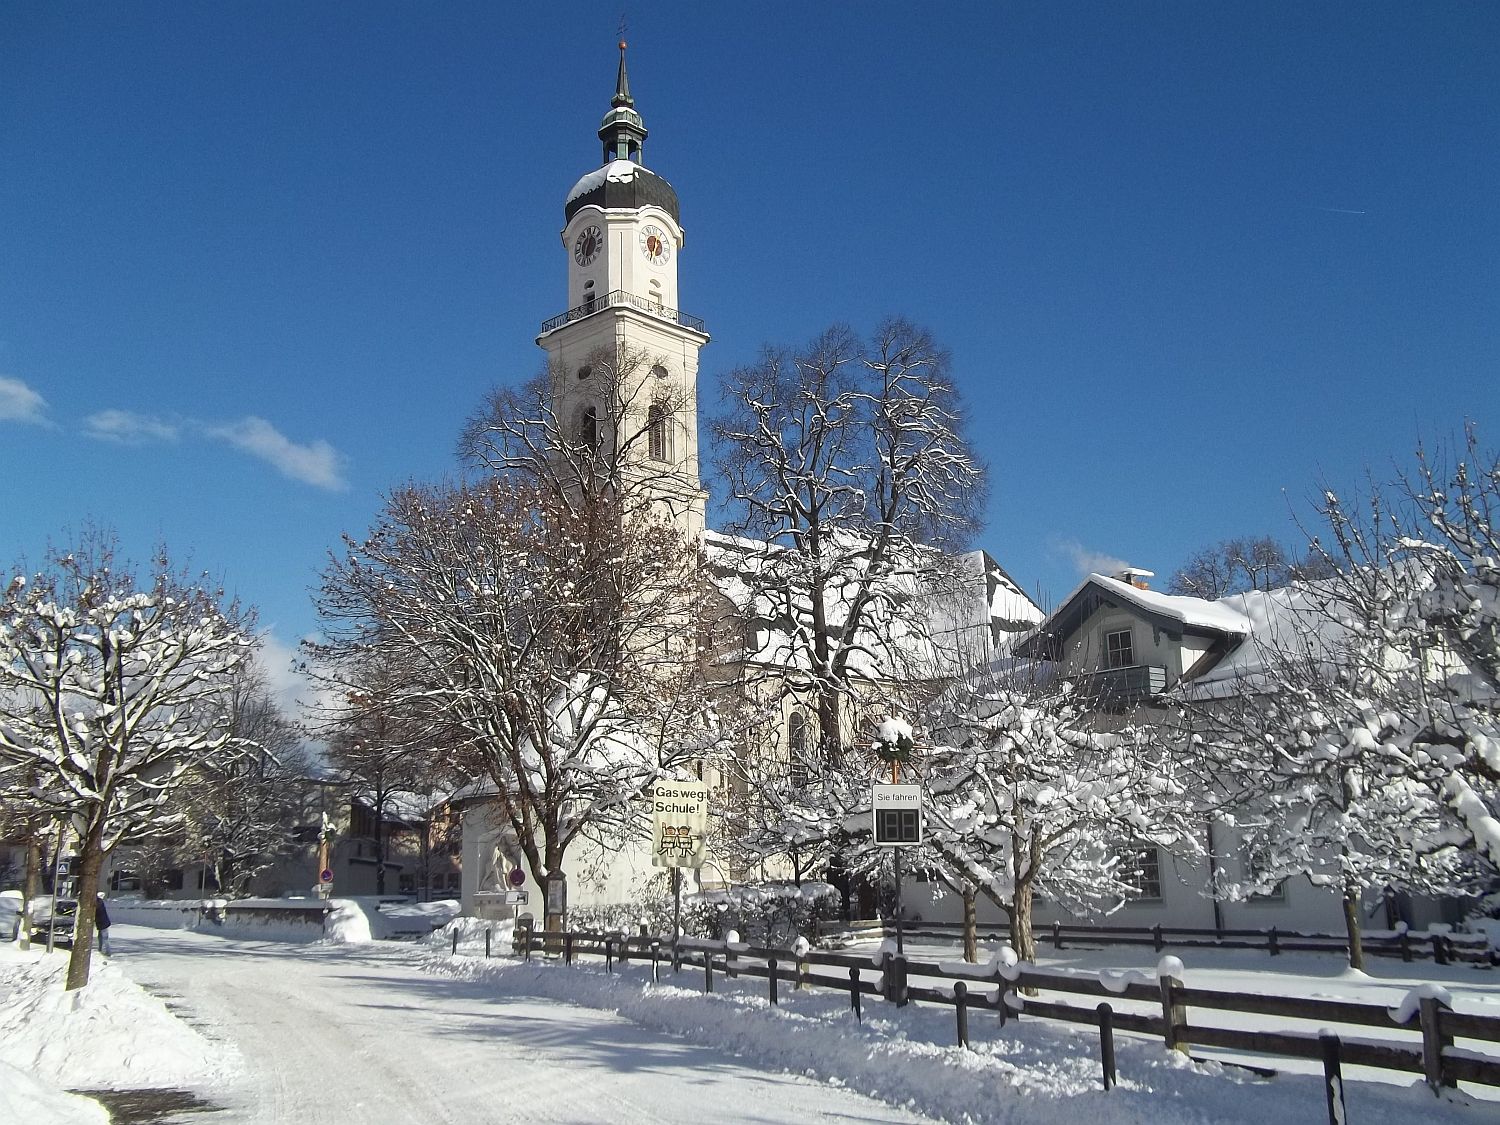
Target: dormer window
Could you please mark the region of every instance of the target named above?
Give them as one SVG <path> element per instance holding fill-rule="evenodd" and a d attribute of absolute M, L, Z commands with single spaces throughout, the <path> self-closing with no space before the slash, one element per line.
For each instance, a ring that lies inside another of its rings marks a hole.
<path fill-rule="evenodd" d="M 1131 666 L 1135 663 L 1133 648 L 1133 639 L 1131 630 L 1127 629 L 1105 633 L 1105 646 L 1106 666 L 1110 668 L 1119 668 Z"/>

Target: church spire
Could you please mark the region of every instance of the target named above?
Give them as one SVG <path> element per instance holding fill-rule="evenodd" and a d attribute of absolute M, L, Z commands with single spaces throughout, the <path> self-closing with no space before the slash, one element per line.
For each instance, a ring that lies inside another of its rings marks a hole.
<path fill-rule="evenodd" d="M 616 91 L 611 103 L 612 107 L 634 107 L 634 102 L 630 94 L 626 64 L 626 42 L 622 39 L 619 44 L 620 54 L 620 60 L 618 70 Z"/>
<path fill-rule="evenodd" d="M 620 57 L 615 94 L 611 100 L 611 108 L 604 118 L 598 133 L 603 145 L 603 159 L 605 163 L 619 159 L 641 163 L 642 146 L 647 132 L 640 114 L 636 111 L 629 87 L 625 55 L 627 44 L 622 39 L 619 44 Z"/>

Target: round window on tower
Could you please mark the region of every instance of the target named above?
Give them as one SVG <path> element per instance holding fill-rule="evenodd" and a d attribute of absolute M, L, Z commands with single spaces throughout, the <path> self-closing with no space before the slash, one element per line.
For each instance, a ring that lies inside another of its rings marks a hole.
<path fill-rule="evenodd" d="M 580 381 L 589 379 L 592 373 L 592 367 L 588 364 L 584 364 L 577 369 L 577 377 Z"/>

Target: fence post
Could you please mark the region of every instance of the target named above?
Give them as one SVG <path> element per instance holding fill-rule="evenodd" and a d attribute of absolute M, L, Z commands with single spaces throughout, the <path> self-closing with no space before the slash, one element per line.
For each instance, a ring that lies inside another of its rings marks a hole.
<path fill-rule="evenodd" d="M 564 957 L 565 964 L 571 965 L 573 960 L 573 936 L 572 932 L 567 932 L 563 934 Z"/>
<path fill-rule="evenodd" d="M 1159 923 L 1153 926 L 1153 936 L 1155 951 L 1159 953 L 1163 950 L 1164 946 L 1162 931 L 1162 927 Z"/>
<path fill-rule="evenodd" d="M 1276 956 L 1280 954 L 1279 943 L 1279 937 L 1277 929 L 1274 925 L 1269 932 L 1268 941 L 1269 955 Z"/>
<path fill-rule="evenodd" d="M 849 971 L 850 985 L 851 1007 L 857 1021 L 862 1023 L 860 977 L 858 968 L 850 967 Z"/>
<path fill-rule="evenodd" d="M 956 1027 L 958 1044 L 967 1049 L 970 1045 L 969 1040 L 968 1015 L 966 999 L 967 985 L 962 981 L 957 981 L 954 986 L 954 993 L 956 1016 Z"/>
<path fill-rule="evenodd" d="M 1441 966 L 1449 964 L 1449 960 L 1445 946 L 1444 935 L 1440 933 L 1432 933 L 1431 940 L 1434 963 Z"/>
<path fill-rule="evenodd" d="M 1420 1020 L 1422 1036 L 1423 1070 L 1426 1082 L 1436 1095 L 1440 1092 L 1441 1087 L 1457 1085 L 1451 1080 L 1444 1081 L 1442 1059 L 1443 1048 L 1452 1047 L 1452 1036 L 1443 1034 L 1441 1027 L 1441 1014 L 1448 1006 L 1436 997 L 1423 997 L 1420 1001 Z"/>
<path fill-rule="evenodd" d="M 492 928 L 487 928 L 485 935 L 485 957 L 490 959 L 492 944 Z"/>
<path fill-rule="evenodd" d="M 1159 981 L 1161 991 L 1164 1027 L 1164 1039 L 1168 1049 L 1187 1054 L 1189 1049 L 1185 1034 L 1185 1028 L 1187 1020 L 1186 1009 L 1176 994 L 1183 984 L 1179 979 L 1169 975 L 1163 975 Z"/>
<path fill-rule="evenodd" d="M 660 941 L 653 941 L 650 946 L 652 965 L 653 979 L 654 983 L 659 983 L 660 977 Z"/>
<path fill-rule="evenodd" d="M 459 933 L 457 925 L 455 925 L 452 930 L 452 936 L 451 955 L 456 956 Z"/>
<path fill-rule="evenodd" d="M 604 938 L 604 951 L 606 972 L 613 972 L 613 939 L 607 935 Z"/>
<path fill-rule="evenodd" d="M 777 967 L 778 963 L 776 957 L 769 957 L 767 961 L 768 998 L 770 1004 L 774 1006 L 778 1005 L 777 986 Z"/>
<path fill-rule="evenodd" d="M 1399 936 L 1399 943 L 1402 961 L 1409 964 L 1412 960 L 1412 953 L 1410 943 L 1409 933 L 1403 929 Z"/>
<path fill-rule="evenodd" d="M 1110 1003 L 1102 1002 L 1097 1007 L 1099 1022 L 1101 1060 L 1103 1075 L 1103 1088 L 1107 1091 L 1116 1085 L 1116 1070 L 1113 1028 L 1113 1011 Z"/>
<path fill-rule="evenodd" d="M 1054 921 L 1052 929 L 1053 931 L 1052 938 L 1055 950 L 1059 950 L 1063 948 L 1063 942 L 1061 934 L 1061 925 L 1059 921 Z"/>
<path fill-rule="evenodd" d="M 703 952 L 704 960 L 705 982 L 704 987 L 705 993 L 711 993 L 713 990 L 713 953 L 711 949 L 705 949 Z"/>
<path fill-rule="evenodd" d="M 1325 1031 L 1320 1033 L 1319 1038 L 1322 1049 L 1325 1094 L 1329 1125 L 1344 1125 L 1347 1119 L 1341 1071 L 1341 1042 L 1338 1036 Z"/>

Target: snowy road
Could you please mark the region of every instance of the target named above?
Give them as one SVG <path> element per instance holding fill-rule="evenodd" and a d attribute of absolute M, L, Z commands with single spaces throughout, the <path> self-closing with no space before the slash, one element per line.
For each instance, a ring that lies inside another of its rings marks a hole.
<path fill-rule="evenodd" d="M 420 1125 L 501 1123 L 694 1122 L 910 1122 L 927 1120 L 824 1083 L 756 1070 L 723 1053 L 657 1035 L 610 1013 L 520 996 L 496 995 L 492 986 L 432 976 L 416 970 L 405 947 L 303 945 L 226 939 L 197 933 L 115 926 L 116 963 L 208 1036 L 231 1044 L 242 1055 L 242 1077 L 228 1089 L 199 1091 L 223 1110 L 180 1119 L 204 1125 L 255 1123 Z"/>

